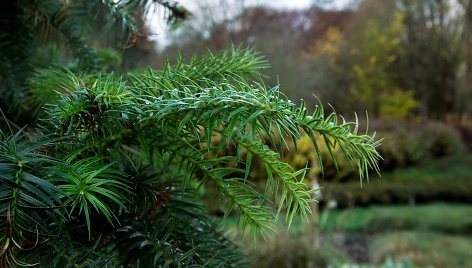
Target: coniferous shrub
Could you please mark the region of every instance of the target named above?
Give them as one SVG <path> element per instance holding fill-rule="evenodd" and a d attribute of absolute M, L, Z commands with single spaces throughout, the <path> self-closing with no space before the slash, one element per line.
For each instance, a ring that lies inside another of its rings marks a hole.
<path fill-rule="evenodd" d="M 279 214 L 289 223 L 298 215 L 308 216 L 313 192 L 303 181 L 307 169 L 296 169 L 281 160 L 278 149 L 295 142 L 305 133 L 310 137 L 315 154 L 321 159 L 318 142 L 320 137 L 329 149 L 340 148 L 349 163 L 358 168 L 362 179 L 370 169 L 378 170 L 377 162 L 381 158 L 376 149 L 379 143 L 367 134 L 358 133 L 357 124 L 341 121 L 335 112 L 325 115 L 321 106 L 309 113 L 303 104 L 296 106 L 276 87 L 268 87 L 261 81 L 259 72 L 268 65 L 259 55 L 251 50 L 231 48 L 219 54 L 208 53 L 185 62 L 182 58 L 174 65 L 167 63 L 163 69 L 128 73 L 108 72 L 103 66 L 114 56 L 95 47 L 93 25 L 126 31 L 131 43 L 140 32 L 133 13 L 143 14 L 148 1 L 53 1 L 11 1 L 2 10 L 2 21 L 19 27 L 9 29 L 0 35 L 0 47 L 5 51 L 0 62 L 0 104 L 6 111 L 0 129 L 0 266 L 7 267 L 39 264 L 46 267 L 184 267 L 199 266 L 222 267 L 244 265 L 242 252 L 218 230 L 217 226 L 209 217 L 196 192 L 210 183 L 218 190 L 218 199 L 214 201 L 223 204 L 226 213 L 236 209 L 242 230 L 249 231 L 253 238 L 272 233 Z M 267 175 L 264 191 L 258 191 L 251 181 L 253 175 L 252 160 L 264 163 Z M 59 61 L 37 63 L 37 58 L 51 44 L 57 44 L 64 58 Z M 171 16 L 183 16 L 182 11 L 165 1 L 156 1 L 172 12 Z M 60 38 L 49 40 L 50 33 L 60 33 Z M 20 32 L 22 42 L 12 43 Z M 220 138 L 217 144 L 211 143 L 216 135 Z M 263 137 L 269 137 L 271 148 L 266 143 Z M 30 121 L 28 128 L 18 126 Z M 235 147 L 235 151 L 228 153 L 228 147 Z"/>
<path fill-rule="evenodd" d="M 215 186 L 228 213 L 236 208 L 243 229 L 249 228 L 252 236 L 270 233 L 276 221 L 276 214 L 283 212 L 288 223 L 297 215 L 305 216 L 310 213 L 311 192 L 303 180 L 306 169 L 296 170 L 281 160 L 279 154 L 263 143 L 262 137 L 277 137 L 280 142 L 275 148 L 300 138 L 302 130 L 313 138 L 313 150 L 318 153 L 318 136 L 324 138 L 329 149 L 339 147 L 350 162 L 358 167 L 362 176 L 371 168 L 376 169 L 379 156 L 375 148 L 379 144 L 367 135 L 359 135 L 350 123 L 338 122 L 336 114 L 324 115 L 322 107 L 309 114 L 303 105 L 297 106 L 285 98 L 277 87 L 269 88 L 249 77 L 265 66 L 265 62 L 250 50 L 231 49 L 218 55 L 209 54 L 200 58 L 193 58 L 189 64 L 166 65 L 164 69 L 129 74 L 126 78 L 114 74 L 84 73 L 77 75 L 66 69 L 48 69 L 38 73 L 36 84 L 43 82 L 52 85 L 44 119 L 38 132 L 27 136 L 21 131 L 2 134 L 0 166 L 2 183 L 0 211 L 5 224 L 1 228 L 3 245 L 2 262 L 10 264 L 31 260 L 58 265 L 69 262 L 75 252 L 81 252 L 80 257 L 72 262 L 107 262 L 111 264 L 142 263 L 146 265 L 238 264 L 238 257 L 236 248 L 218 232 L 193 194 L 195 186 L 209 182 Z M 252 158 L 263 162 L 267 173 L 265 193 L 258 193 L 249 181 Z M 238 148 L 234 154 L 220 154 L 230 145 Z M 275 208 L 267 200 L 267 193 L 277 196 Z M 218 144 L 212 145 L 213 135 L 221 136 Z M 235 164 L 245 161 L 245 170 Z"/>

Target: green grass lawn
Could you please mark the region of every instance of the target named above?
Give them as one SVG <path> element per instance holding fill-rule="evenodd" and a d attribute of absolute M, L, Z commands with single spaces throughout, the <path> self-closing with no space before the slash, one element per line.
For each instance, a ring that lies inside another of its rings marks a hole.
<path fill-rule="evenodd" d="M 375 233 L 388 232 L 394 230 L 406 230 L 429 231 L 451 234 L 463 234 L 472 235 L 472 205 L 436 203 L 436 204 L 421 205 L 383 206 L 374 206 L 366 208 L 360 208 L 345 210 L 334 210 L 320 213 L 319 218 L 319 224 L 322 232 Z M 296 217 L 288 231 L 299 234 L 305 232 L 308 228 L 308 222 Z M 237 229 L 237 219 L 234 217 L 229 217 L 224 220 L 220 219 L 222 224 L 222 228 L 226 230 Z M 288 228 L 281 222 L 279 229 L 282 231 Z"/>
<path fill-rule="evenodd" d="M 386 233 L 394 231 L 410 231 L 433 232 L 447 234 L 472 236 L 472 205 L 445 204 L 439 203 L 435 204 L 410 206 L 375 206 L 367 208 L 360 208 L 348 210 L 337 210 L 324 212 L 319 215 L 319 226 L 322 233 L 336 232 L 349 233 Z M 292 224 L 288 231 L 295 235 L 301 235 L 311 230 L 307 222 L 297 217 Z M 237 219 L 234 217 L 229 217 L 222 222 L 222 229 L 234 232 L 238 231 L 237 224 Z M 288 229 L 282 222 L 278 229 L 282 233 Z M 239 232 L 235 236 L 242 236 Z"/>
<path fill-rule="evenodd" d="M 388 268 L 393 267 L 403 268 L 410 267 L 472 267 L 472 205 L 464 205 L 438 203 L 434 204 L 411 206 L 377 206 L 347 210 L 338 210 L 326 212 L 320 215 L 320 223 L 323 228 L 322 233 L 325 240 L 319 249 L 314 249 L 308 242 L 310 228 L 307 223 L 297 219 L 288 231 L 282 226 L 279 230 L 280 234 L 266 241 L 260 240 L 256 246 L 252 245 L 247 238 L 242 237 L 236 226 L 237 222 L 234 217 L 229 217 L 223 223 L 223 229 L 232 232 L 232 236 L 248 250 L 251 267 L 287 267 L 293 264 L 302 267 L 324 267 L 330 262 L 335 268 L 339 264 L 348 267 Z M 335 249 L 331 237 L 338 236 L 344 233 L 350 233 L 369 234 L 368 251 L 369 263 L 354 265 L 342 248 Z M 387 260 L 392 260 L 395 266 L 389 265 Z M 306 266 L 308 262 L 315 266 Z"/>
<path fill-rule="evenodd" d="M 320 180 L 321 187 L 324 194 L 325 200 L 336 200 L 340 208 L 345 208 L 354 206 L 387 205 L 392 205 L 416 203 L 448 202 L 451 203 L 472 203 L 472 153 L 441 158 L 427 161 L 421 165 L 400 169 L 390 172 L 382 172 L 382 178 L 372 176 L 369 182 L 364 182 L 362 189 L 358 180 L 337 183 Z"/>
<path fill-rule="evenodd" d="M 456 236 L 440 234 L 430 232 L 404 231 L 399 232 L 391 232 L 375 236 L 369 247 L 369 254 L 372 263 L 379 264 L 388 258 L 392 258 L 396 262 L 408 261 L 412 263 L 417 267 L 450 267 L 454 268 L 465 267 L 472 267 L 472 238 L 464 236 Z"/>
<path fill-rule="evenodd" d="M 411 230 L 430 231 L 454 234 L 467 234 L 472 235 L 472 205 L 428 204 L 430 205 L 402 206 L 377 206 L 366 208 L 359 208 L 350 210 L 334 211 L 328 212 L 320 217 L 321 228 L 325 231 L 360 232 L 387 232 L 393 230 Z"/>

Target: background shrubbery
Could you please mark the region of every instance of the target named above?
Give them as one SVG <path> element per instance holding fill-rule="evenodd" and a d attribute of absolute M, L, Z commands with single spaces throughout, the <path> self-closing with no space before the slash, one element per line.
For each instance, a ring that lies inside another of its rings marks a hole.
<path fill-rule="evenodd" d="M 464 135 L 468 134 L 469 128 L 465 126 L 461 126 L 460 130 L 455 126 L 449 124 L 431 121 L 417 122 L 398 120 L 386 120 L 382 121 L 374 121 L 369 128 L 376 130 L 376 136 L 382 138 L 382 144 L 378 147 L 383 159 L 381 164 L 384 171 L 405 167 L 418 165 L 424 163 L 429 160 L 460 154 L 468 150 Z M 336 159 L 336 163 L 332 160 L 330 152 L 326 147 L 321 137 L 319 137 L 319 147 L 323 164 L 323 170 L 321 170 L 316 158 L 309 137 L 306 136 L 297 142 L 297 147 L 291 145 L 282 151 L 283 160 L 298 168 L 311 167 L 310 176 L 316 176 L 320 177 L 322 182 L 339 182 L 353 180 L 358 181 L 358 175 L 347 160 L 343 158 L 341 151 L 337 148 L 331 151 Z M 256 177 L 265 178 L 264 166 L 255 169 L 258 173 Z"/>
<path fill-rule="evenodd" d="M 382 144 L 378 147 L 383 159 L 381 164 L 384 171 L 405 167 L 418 165 L 432 159 L 459 154 L 466 151 L 467 147 L 462 133 L 466 133 L 470 129 L 465 126 L 461 126 L 461 131 L 455 126 L 449 124 L 431 121 L 417 122 L 398 120 L 388 120 L 384 121 L 374 121 L 369 128 L 376 130 L 376 136 L 382 138 Z M 347 160 L 343 158 L 341 150 L 338 147 L 331 151 L 336 159 L 336 163 L 332 160 L 330 152 L 326 147 L 322 138 L 319 137 L 319 147 L 323 164 L 323 170 L 321 170 L 316 158 L 309 137 L 305 136 L 297 142 L 297 147 L 291 144 L 282 151 L 282 156 L 283 160 L 298 168 L 311 167 L 310 176 L 316 176 L 320 177 L 322 182 L 339 182 L 353 180 L 358 181 L 358 175 Z M 265 178 L 264 167 L 255 167 L 256 177 Z M 253 165 L 260 165 L 257 162 Z"/>
<path fill-rule="evenodd" d="M 335 268 L 348 259 L 343 253 L 331 246 L 320 248 L 315 247 L 308 237 L 303 238 L 287 232 L 283 232 L 267 241 L 263 242 L 255 248 L 249 251 L 252 263 L 251 267 L 258 268 L 269 268 L 304 267 L 308 268 L 323 267 L 327 267 L 330 265 L 336 264 Z"/>
<path fill-rule="evenodd" d="M 309 137 L 305 136 L 296 143 L 296 147 L 292 144 L 281 150 L 282 160 L 299 169 L 309 168 L 306 184 L 311 183 L 311 179 L 316 178 L 321 186 L 323 197 L 322 204 L 330 200 L 335 200 L 340 208 L 359 206 L 425 203 L 440 201 L 459 203 L 467 203 L 472 202 L 472 175 L 466 167 L 472 159 L 466 146 L 467 134 L 470 129 L 466 126 L 457 127 L 449 124 L 429 121 L 418 123 L 400 120 L 391 120 L 387 121 L 373 121 L 369 128 L 378 130 L 376 135 L 383 138 L 382 144 L 378 148 L 383 158 L 382 165 L 384 173 L 382 178 L 372 174 L 371 183 L 364 182 L 361 188 L 358 173 L 343 156 L 339 148 L 329 151 L 321 137 L 317 138 L 323 166 L 322 171 Z M 254 158 L 251 163 L 253 170 L 253 179 L 256 184 L 264 182 L 267 175 L 263 163 Z M 210 187 L 205 194 L 209 208 L 214 214 L 221 214 L 223 209 L 211 201 L 215 196 Z M 331 157 L 332 153 L 336 159 L 336 164 Z M 219 139 L 214 139 L 216 145 Z M 266 143 L 271 144 L 268 139 Z"/>
<path fill-rule="evenodd" d="M 375 124 L 375 128 L 379 136 L 383 138 L 382 144 L 379 148 L 384 159 L 382 163 L 384 170 L 402 167 L 421 163 L 425 160 L 459 153 L 465 149 L 465 146 L 460 133 L 455 127 L 444 123 L 426 121 L 418 123 L 407 121 L 384 121 Z"/>

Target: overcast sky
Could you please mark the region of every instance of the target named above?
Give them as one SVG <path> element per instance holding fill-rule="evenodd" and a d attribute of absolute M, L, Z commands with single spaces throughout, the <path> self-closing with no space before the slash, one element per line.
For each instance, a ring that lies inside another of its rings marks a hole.
<path fill-rule="evenodd" d="M 271 6 L 277 8 L 287 8 L 296 9 L 305 8 L 309 6 L 315 2 L 320 3 L 322 2 L 327 5 L 337 8 L 342 7 L 346 5 L 350 2 L 352 1 L 349 0 L 295 0 L 254 0 L 264 5 Z"/>

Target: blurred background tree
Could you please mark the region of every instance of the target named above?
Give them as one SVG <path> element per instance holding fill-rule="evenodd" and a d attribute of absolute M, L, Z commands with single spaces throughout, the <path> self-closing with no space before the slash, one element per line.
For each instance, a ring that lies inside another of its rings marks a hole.
<path fill-rule="evenodd" d="M 470 87 L 466 81 L 470 42 L 469 1 L 421 1 L 395 0 L 382 2 L 374 1 L 355 1 L 343 8 L 334 1 L 329 6 L 323 1 L 313 1 L 313 5 L 302 9 L 285 10 L 244 2 L 221 0 L 217 2 L 207 0 L 194 7 L 193 16 L 176 32 L 169 34 L 170 43 L 161 49 L 163 55 L 175 55 L 177 50 L 187 55 L 195 51 L 217 50 L 228 44 L 238 44 L 251 45 L 266 55 L 273 68 L 267 71 L 268 81 L 277 82 L 289 89 L 288 94 L 293 100 L 311 99 L 313 94 L 346 111 L 356 111 L 362 113 L 367 109 L 375 116 L 403 118 L 414 116 L 425 118 L 444 120 L 449 116 L 467 115 Z"/>

